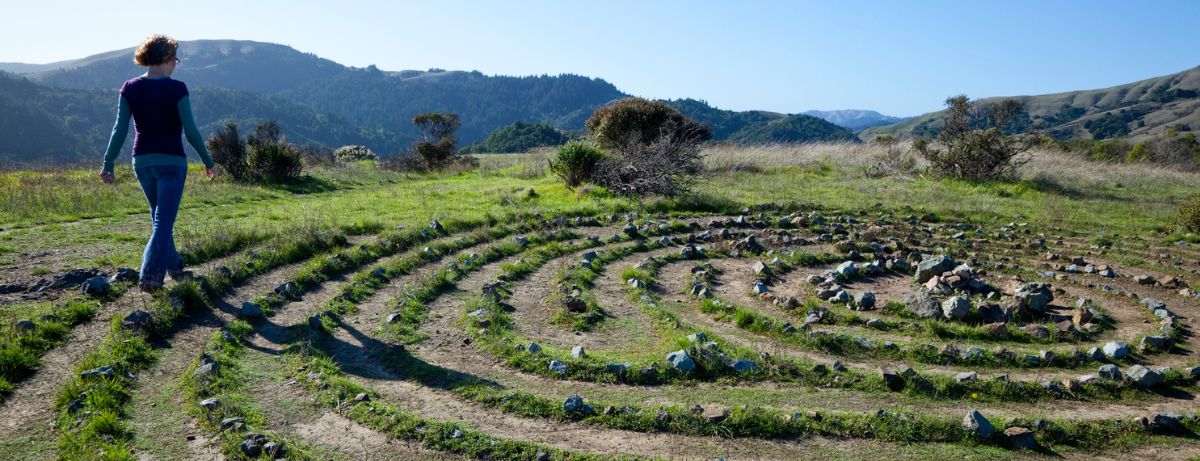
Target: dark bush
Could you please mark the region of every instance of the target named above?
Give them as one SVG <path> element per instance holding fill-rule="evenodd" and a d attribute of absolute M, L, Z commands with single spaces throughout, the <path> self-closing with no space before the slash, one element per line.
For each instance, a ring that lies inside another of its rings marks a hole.
<path fill-rule="evenodd" d="M 245 141 L 239 138 L 236 124 L 230 122 L 205 142 L 214 159 L 231 177 L 240 182 L 284 182 L 299 178 L 303 168 L 300 152 L 293 146 L 284 140 L 280 127 L 273 120 L 256 126 L 255 131 L 247 136 Z"/>
<path fill-rule="evenodd" d="M 253 179 L 246 162 L 246 147 L 238 132 L 236 124 L 228 121 L 224 126 L 206 140 L 206 147 L 215 163 L 227 174 L 236 181 L 245 182 Z"/>
<path fill-rule="evenodd" d="M 708 127 L 683 115 L 677 110 L 662 102 L 648 100 L 641 98 L 626 98 L 611 103 L 596 110 L 585 123 L 590 137 L 602 148 L 612 151 L 633 149 L 639 145 L 662 144 L 662 138 L 668 138 L 667 143 L 672 145 L 695 144 L 711 139 L 712 133 Z"/>
<path fill-rule="evenodd" d="M 413 119 L 413 123 L 421 134 L 423 138 L 414 143 L 413 150 L 425 163 L 426 170 L 440 170 L 448 167 L 469 164 L 471 160 L 464 160 L 458 155 L 456 141 L 455 132 L 460 125 L 458 115 L 451 113 L 443 113 L 431 112 L 418 115 Z"/>
<path fill-rule="evenodd" d="M 384 157 L 379 165 L 383 169 L 391 171 L 404 172 L 423 172 L 427 171 L 425 160 L 419 156 L 412 153 L 403 153 Z"/>
<path fill-rule="evenodd" d="M 1032 147 L 1037 138 L 1029 136 L 1008 134 L 1004 131 L 1018 114 L 1023 113 L 1023 105 L 1013 100 L 1006 100 L 996 104 L 978 105 L 962 95 L 949 98 L 945 101 L 948 108 L 936 145 L 928 139 L 922 137 L 914 141 L 913 149 L 929 162 L 932 171 L 947 176 L 973 180 L 1010 178 L 1014 176 L 1017 168 L 1029 160 L 1021 156 Z M 985 128 L 972 128 L 972 120 L 986 119 Z"/>
<path fill-rule="evenodd" d="M 581 141 L 572 141 L 558 148 L 553 157 L 548 160 L 550 170 L 560 177 L 569 188 L 574 188 L 585 182 L 592 180 L 597 165 L 604 157 L 603 151 L 597 147 L 589 143 Z"/>

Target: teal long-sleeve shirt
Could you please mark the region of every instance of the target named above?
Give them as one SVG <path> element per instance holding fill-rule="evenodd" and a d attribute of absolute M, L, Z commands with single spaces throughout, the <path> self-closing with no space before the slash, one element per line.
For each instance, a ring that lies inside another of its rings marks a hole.
<path fill-rule="evenodd" d="M 118 114 L 103 160 L 103 172 L 113 172 L 115 161 L 127 136 L 131 117 L 131 111 L 125 97 L 119 97 Z M 183 127 L 184 133 L 189 143 L 197 152 L 206 168 L 214 168 L 214 163 L 205 146 L 204 141 L 195 123 L 191 108 L 189 96 L 184 95 L 177 104 L 177 108 Z M 176 155 L 147 153 L 134 156 L 132 160 L 134 170 L 140 167 L 158 165 L 172 165 L 187 166 L 187 159 Z"/>

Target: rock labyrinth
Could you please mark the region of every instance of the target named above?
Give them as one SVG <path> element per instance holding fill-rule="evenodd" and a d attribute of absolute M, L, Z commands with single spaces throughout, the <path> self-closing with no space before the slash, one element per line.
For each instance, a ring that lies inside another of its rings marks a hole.
<path fill-rule="evenodd" d="M 1017 223 L 989 232 L 980 227 L 941 224 L 931 217 L 844 214 L 760 208 L 738 216 L 665 217 L 632 215 L 516 220 L 508 224 L 432 225 L 386 251 L 364 245 L 344 248 L 321 263 L 348 277 L 337 283 L 295 275 L 237 291 L 239 299 L 224 298 L 226 326 L 216 328 L 184 379 L 195 401 L 189 412 L 207 422 L 228 456 L 285 455 L 304 458 L 306 446 L 293 429 L 260 417 L 252 404 L 234 408 L 239 385 L 218 379 L 265 353 L 284 357 L 287 381 L 360 426 L 433 450 L 474 457 L 536 459 L 591 457 L 737 457 L 738 451 L 712 441 L 730 437 L 746 440 L 758 457 L 793 458 L 797 439 L 823 438 L 994 445 L 1005 448 L 1087 453 L 1108 448 L 1107 441 L 1186 443 L 1200 426 L 1193 397 L 1199 375 L 1190 326 L 1198 298 L 1177 278 L 1111 262 L 1120 251 L 1099 252 L 1072 238 L 1041 234 Z"/>

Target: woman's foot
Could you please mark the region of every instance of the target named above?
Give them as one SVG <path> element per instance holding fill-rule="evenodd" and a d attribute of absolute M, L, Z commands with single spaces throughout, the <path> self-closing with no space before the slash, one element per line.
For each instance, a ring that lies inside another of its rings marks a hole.
<path fill-rule="evenodd" d="M 158 292 L 163 289 L 163 284 L 159 283 L 158 284 L 145 282 L 146 281 L 139 281 L 138 288 L 145 293 L 154 294 Z"/>

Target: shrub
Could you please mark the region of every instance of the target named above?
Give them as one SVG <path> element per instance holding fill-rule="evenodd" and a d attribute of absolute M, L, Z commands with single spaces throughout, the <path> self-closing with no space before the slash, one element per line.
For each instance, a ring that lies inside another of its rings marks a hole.
<path fill-rule="evenodd" d="M 1088 152 L 1088 157 L 1093 160 L 1102 161 L 1114 161 L 1119 162 L 1124 160 L 1132 148 L 1127 142 L 1118 140 L 1107 140 L 1105 141 L 1097 141 L 1092 144 Z"/>
<path fill-rule="evenodd" d="M 1020 156 L 1031 148 L 1036 139 L 1028 136 L 1007 134 L 1004 130 L 1017 115 L 1023 112 L 1023 105 L 1010 99 L 999 103 L 979 106 L 961 94 L 945 100 L 948 108 L 938 139 L 939 148 L 925 138 L 916 139 L 912 148 L 930 163 L 930 167 L 934 172 L 947 176 L 972 180 L 1007 178 L 1015 177 L 1016 169 L 1029 160 Z M 973 129 L 972 122 L 978 119 L 986 120 L 986 127 Z"/>
<path fill-rule="evenodd" d="M 236 181 L 243 182 L 253 180 L 246 162 L 246 147 L 239 134 L 236 124 L 232 122 L 227 122 L 224 126 L 206 140 L 206 147 L 215 163 L 227 174 Z"/>
<path fill-rule="evenodd" d="M 425 161 L 420 157 L 411 153 L 406 153 L 402 154 L 398 154 L 385 157 L 380 164 L 380 168 L 391 171 L 404 172 L 422 172 L 427 171 Z"/>
<path fill-rule="evenodd" d="M 1126 155 L 1126 163 L 1134 163 L 1143 162 L 1149 160 L 1150 155 L 1146 143 L 1137 143 Z"/>
<path fill-rule="evenodd" d="M 698 173 L 702 170 L 699 135 L 665 133 L 651 144 L 631 143 L 620 146 L 597 163 L 592 182 L 607 188 L 611 192 L 630 197 L 653 195 L 675 197 L 688 194 L 695 183 Z"/>
<path fill-rule="evenodd" d="M 1180 226 L 1191 232 L 1200 232 L 1200 193 L 1190 197 L 1183 202 L 1177 210 L 1176 223 Z"/>
<path fill-rule="evenodd" d="M 351 163 L 359 161 L 369 160 L 373 161 L 378 160 L 378 156 L 366 146 L 358 145 L 343 146 L 334 151 L 334 155 L 337 161 L 344 163 Z"/>
<path fill-rule="evenodd" d="M 675 145 L 696 144 L 712 138 L 712 132 L 708 127 L 682 115 L 679 111 L 660 101 L 652 101 L 641 98 L 629 98 L 619 100 L 598 109 L 584 122 L 591 138 L 603 148 L 614 151 L 633 148 L 638 145 L 645 146 L 660 144 L 662 138 L 670 138 L 666 143 Z"/>
<path fill-rule="evenodd" d="M 285 182 L 299 177 L 303 168 L 300 152 L 293 146 L 284 140 L 280 127 L 273 120 L 256 126 L 255 131 L 247 136 L 245 141 L 239 138 L 236 124 L 229 122 L 220 130 L 209 138 L 206 143 L 215 160 L 231 177 L 240 182 L 260 181 L 265 182 Z"/>
<path fill-rule="evenodd" d="M 907 177 L 914 176 L 917 172 L 917 161 L 911 149 L 905 149 L 897 138 L 890 135 L 880 135 L 871 140 L 871 144 L 884 148 L 881 152 L 872 156 L 871 162 L 865 169 L 864 176 L 875 178 L 892 176 Z"/>
<path fill-rule="evenodd" d="M 559 148 L 552 158 L 548 160 L 550 170 L 560 177 L 569 188 L 574 188 L 585 182 L 592 180 L 597 163 L 604 158 L 604 152 L 597 147 L 589 143 L 581 141 L 571 141 Z"/>

